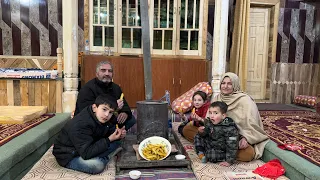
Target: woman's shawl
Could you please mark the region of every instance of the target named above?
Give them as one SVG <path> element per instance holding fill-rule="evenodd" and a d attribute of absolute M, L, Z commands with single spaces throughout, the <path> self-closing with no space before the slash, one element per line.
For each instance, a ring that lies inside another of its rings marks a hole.
<path fill-rule="evenodd" d="M 240 134 L 246 138 L 249 144 L 253 145 L 255 150 L 255 159 L 261 158 L 265 146 L 268 141 L 268 137 L 263 129 L 263 125 L 261 119 L 258 109 L 255 103 L 250 96 L 240 90 L 240 83 L 237 75 L 229 72 L 224 74 L 221 79 L 221 82 L 225 77 L 229 77 L 231 79 L 234 90 L 232 94 L 226 95 L 221 93 L 211 99 L 211 102 L 217 101 L 221 101 L 225 102 L 228 106 L 227 116 L 232 118 L 238 126 Z"/>

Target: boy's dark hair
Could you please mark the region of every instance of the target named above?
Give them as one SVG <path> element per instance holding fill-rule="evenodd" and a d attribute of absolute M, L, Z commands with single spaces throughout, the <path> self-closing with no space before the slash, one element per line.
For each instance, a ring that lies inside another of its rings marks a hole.
<path fill-rule="evenodd" d="M 228 109 L 228 105 L 224 102 L 220 101 L 216 101 L 214 102 L 209 106 L 212 107 L 219 107 L 222 114 L 226 113 Z"/>
<path fill-rule="evenodd" d="M 193 94 L 192 99 L 193 100 L 196 95 L 197 95 L 201 96 L 204 101 L 208 100 L 207 99 L 207 94 L 205 92 L 201 91 L 197 91 Z"/>
<path fill-rule="evenodd" d="M 102 104 L 107 105 L 111 108 L 113 109 L 117 109 L 118 108 L 117 101 L 113 96 L 106 94 L 101 94 L 103 95 L 99 95 L 96 99 L 94 103 L 97 107 Z"/>

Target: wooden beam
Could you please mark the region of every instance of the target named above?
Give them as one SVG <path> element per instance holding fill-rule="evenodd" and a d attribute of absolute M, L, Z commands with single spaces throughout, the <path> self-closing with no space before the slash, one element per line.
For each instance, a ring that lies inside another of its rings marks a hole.
<path fill-rule="evenodd" d="M 274 25 L 273 30 L 272 50 L 272 52 L 271 63 L 276 62 L 276 57 L 277 45 L 278 29 L 279 16 L 280 10 L 280 2 L 278 2 L 274 7 L 274 14 L 275 12 L 273 22 Z"/>
<path fill-rule="evenodd" d="M 279 1 L 281 0 L 251 0 L 250 4 L 265 5 L 272 5 L 273 6 L 281 2 Z"/>
<path fill-rule="evenodd" d="M 220 93 L 220 82 L 222 74 L 224 74 L 226 70 L 226 59 L 227 41 L 228 27 L 229 5 L 229 0 L 216 0 L 215 3 L 214 27 L 213 51 L 212 62 L 212 85 L 214 94 L 213 95 Z"/>
<path fill-rule="evenodd" d="M 57 64 L 58 78 L 56 82 L 56 101 L 55 99 L 56 105 L 55 110 L 57 113 L 61 113 L 63 111 L 62 107 L 62 98 L 63 88 L 62 71 L 62 63 L 63 59 L 62 55 L 63 53 L 62 48 L 57 48 L 57 59 L 58 57 Z"/>
<path fill-rule="evenodd" d="M 0 55 L 0 59 L 8 58 L 11 59 L 57 59 L 57 57 L 51 56 L 12 56 L 4 55 Z"/>
<path fill-rule="evenodd" d="M 204 0 L 203 12 L 202 17 L 203 15 L 202 34 L 202 48 L 201 57 L 202 59 L 206 59 L 206 51 L 207 35 L 208 13 L 208 0 Z"/>

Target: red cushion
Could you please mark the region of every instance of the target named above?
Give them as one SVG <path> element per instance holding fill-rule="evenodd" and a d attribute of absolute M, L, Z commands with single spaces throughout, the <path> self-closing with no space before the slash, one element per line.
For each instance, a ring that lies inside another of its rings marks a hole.
<path fill-rule="evenodd" d="M 209 98 L 212 94 L 213 93 L 212 88 L 207 82 L 200 82 L 188 91 L 173 101 L 171 105 L 173 111 L 177 113 L 181 112 L 184 113 L 185 113 L 191 110 L 192 106 L 192 98 L 193 94 L 197 91 L 202 91 L 206 93 Z"/>
<path fill-rule="evenodd" d="M 314 108 L 316 107 L 316 102 L 317 98 L 318 97 L 314 96 L 299 95 L 295 97 L 294 100 L 294 104 L 295 104 L 307 107 Z"/>

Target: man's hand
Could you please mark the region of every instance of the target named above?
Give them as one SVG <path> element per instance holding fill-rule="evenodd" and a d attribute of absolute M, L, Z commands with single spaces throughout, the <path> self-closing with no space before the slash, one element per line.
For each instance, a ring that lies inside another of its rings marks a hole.
<path fill-rule="evenodd" d="M 126 113 L 123 112 L 119 114 L 117 118 L 117 122 L 120 124 L 122 124 L 127 120 L 128 116 Z"/>
<path fill-rule="evenodd" d="M 115 129 L 114 133 L 109 136 L 108 139 L 109 137 L 110 142 L 120 139 L 120 138 L 122 134 L 122 133 L 121 129 Z"/>
<path fill-rule="evenodd" d="M 199 134 L 200 133 L 204 133 L 205 126 L 204 128 L 204 126 L 200 126 L 198 129 Z"/>
<path fill-rule="evenodd" d="M 121 139 L 125 138 L 126 134 L 125 126 L 124 126 L 120 129 L 121 133 L 120 139 L 121 137 Z"/>
<path fill-rule="evenodd" d="M 119 99 L 117 100 L 118 108 L 118 109 L 122 109 L 124 104 L 123 100 Z"/>
<path fill-rule="evenodd" d="M 229 167 L 231 164 L 227 162 L 220 162 L 219 164 L 220 166 L 224 166 Z"/>
<path fill-rule="evenodd" d="M 244 149 L 248 147 L 249 145 L 246 139 L 246 138 L 243 137 L 239 142 L 239 149 Z"/>

